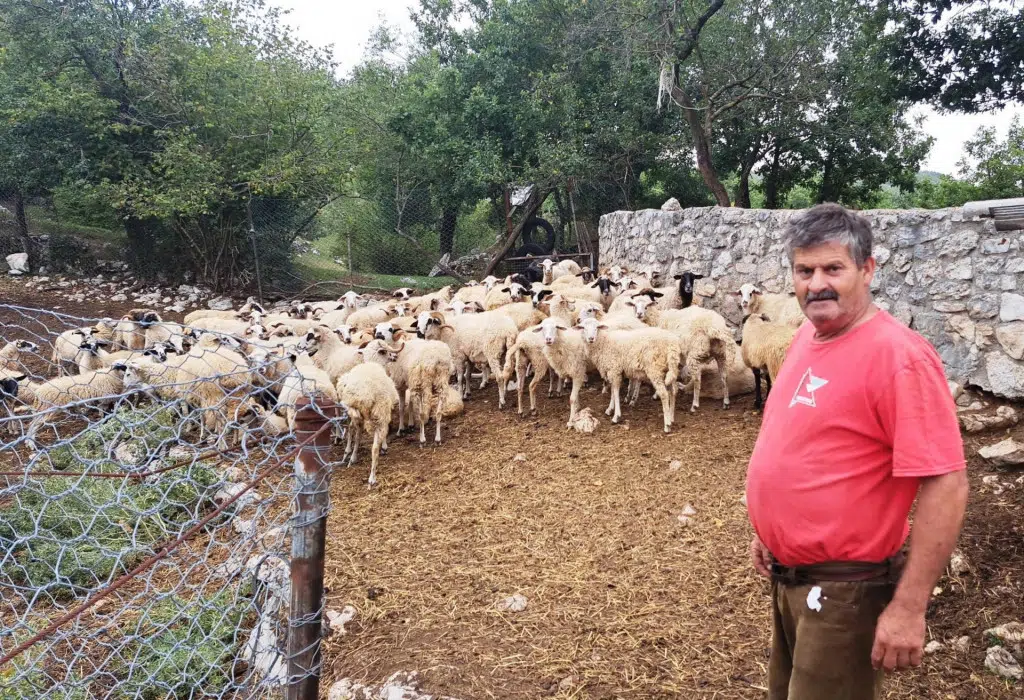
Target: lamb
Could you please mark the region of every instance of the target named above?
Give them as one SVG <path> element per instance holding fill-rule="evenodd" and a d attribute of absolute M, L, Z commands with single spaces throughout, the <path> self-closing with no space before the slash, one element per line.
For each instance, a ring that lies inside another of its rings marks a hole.
<path fill-rule="evenodd" d="M 543 338 L 531 328 L 522 330 L 518 333 L 515 343 L 509 348 L 500 380 L 507 384 L 514 368 L 516 374 L 517 412 L 523 416 L 523 394 L 528 368 L 532 366 L 533 376 L 529 386 L 530 408 L 531 414 L 536 414 L 536 388 L 550 369 L 543 351 L 545 343 Z M 573 321 L 573 304 L 558 294 L 538 303 L 548 309 L 549 316 L 561 320 L 564 325 L 569 326 Z M 555 373 L 551 372 L 548 391 L 548 398 L 553 397 Z M 559 382 L 559 395 L 562 388 Z"/>
<path fill-rule="evenodd" d="M 362 362 L 362 357 L 357 348 L 343 343 L 339 337 L 326 326 L 317 326 L 309 331 L 306 336 L 307 353 L 312 365 L 327 372 L 334 384 L 344 374 Z"/>
<path fill-rule="evenodd" d="M 375 362 L 384 366 L 399 392 L 399 417 L 398 430 L 400 434 L 405 428 L 404 412 L 406 391 L 410 393 L 410 402 L 415 401 L 419 404 L 418 419 L 421 445 L 426 443 L 425 424 L 429 416 L 433 398 L 437 399 L 435 423 L 435 444 L 441 444 L 441 424 L 450 376 L 454 368 L 451 351 L 445 343 L 432 340 L 410 339 L 401 341 L 398 346 L 391 346 L 380 340 L 374 340 L 362 349 L 365 362 Z"/>
<path fill-rule="evenodd" d="M 214 434 L 221 434 L 227 423 L 227 416 L 233 416 L 240 403 L 253 386 L 253 378 L 247 358 L 229 345 L 229 340 L 205 334 L 177 365 L 174 380 L 177 385 L 173 390 L 202 412 L 203 427 Z"/>
<path fill-rule="evenodd" d="M 620 390 L 623 377 L 633 380 L 650 382 L 662 403 L 664 432 L 670 432 L 674 420 L 676 385 L 681 359 L 681 353 L 678 338 L 670 332 L 655 328 L 627 331 L 615 331 L 596 319 L 586 319 L 580 323 L 588 357 L 611 388 L 611 400 L 605 415 L 613 415 L 612 422 L 617 424 L 621 418 Z"/>
<path fill-rule="evenodd" d="M 416 315 L 424 311 L 432 311 L 439 310 L 452 300 L 452 289 L 450 284 L 434 292 L 417 297 L 412 297 L 407 300 L 408 302 L 411 315 Z"/>
<path fill-rule="evenodd" d="M 324 307 L 325 314 L 319 319 L 323 324 L 334 327 L 347 322 L 349 316 L 357 310 L 359 302 L 364 298 L 357 293 L 351 290 L 340 296 L 337 302 L 339 307 L 331 309 Z"/>
<path fill-rule="evenodd" d="M 689 271 L 685 271 L 682 273 L 674 275 L 674 279 L 678 281 L 678 291 L 681 302 L 681 308 L 687 308 L 693 304 L 694 280 L 703 279 L 704 275 L 700 274 L 696 274 Z"/>
<path fill-rule="evenodd" d="M 514 344 L 518 331 L 514 322 L 505 314 L 491 311 L 482 313 L 456 316 L 446 321 L 444 316 L 438 312 L 422 312 L 418 318 L 417 335 L 425 339 L 443 340 L 451 350 L 458 379 L 458 385 L 464 399 L 470 396 L 469 363 L 485 364 L 480 389 L 486 386 L 489 368 L 496 378 L 501 376 L 501 360 L 506 349 Z M 499 409 L 505 406 L 505 382 L 498 381 Z"/>
<path fill-rule="evenodd" d="M 250 405 L 250 409 L 254 415 L 255 429 L 268 437 L 277 438 L 291 433 L 293 429 L 293 425 L 288 422 L 286 418 L 270 412 L 260 404 L 254 402 Z"/>
<path fill-rule="evenodd" d="M 762 371 L 765 372 L 766 387 L 765 398 L 771 390 L 771 386 L 781 368 L 788 350 L 797 331 L 793 326 L 783 323 L 772 322 L 766 314 L 748 316 L 743 323 L 741 353 L 744 363 L 753 371 L 755 386 L 754 408 L 759 411 L 762 407 L 761 381 Z"/>
<path fill-rule="evenodd" d="M 238 310 L 222 310 L 202 309 L 190 312 L 184 316 L 183 322 L 185 326 L 193 325 L 193 322 L 201 319 L 214 318 L 218 318 L 232 320 L 250 320 L 246 317 L 253 313 L 264 315 L 266 314 L 264 307 L 258 303 L 253 297 L 249 297 L 244 305 Z"/>
<path fill-rule="evenodd" d="M 26 340 L 20 339 L 8 342 L 3 348 L 0 348 L 0 371 L 5 370 L 14 371 L 22 371 L 24 367 L 20 359 L 21 353 L 27 353 L 36 354 L 39 348 L 37 344 Z"/>
<path fill-rule="evenodd" d="M 88 372 L 78 375 L 58 377 L 32 386 L 34 396 L 33 407 L 35 414 L 26 431 L 26 443 L 30 449 L 36 450 L 35 437 L 40 427 L 51 422 L 57 416 L 93 406 L 109 411 L 121 396 L 124 390 L 123 381 L 126 365 L 122 363 L 117 363 L 109 368 Z"/>
<path fill-rule="evenodd" d="M 147 349 L 162 344 L 174 348 L 175 352 L 182 353 L 187 351 L 187 345 L 196 339 L 195 331 L 178 323 L 162 321 L 145 326 L 144 345 Z"/>
<path fill-rule="evenodd" d="M 413 288 L 403 287 L 405 288 L 399 288 L 393 291 L 392 297 L 405 301 L 409 300 L 413 295 Z"/>
<path fill-rule="evenodd" d="M 514 303 L 505 305 L 498 307 L 495 311 L 509 317 L 516 325 L 519 331 L 537 324 L 546 316 L 540 311 L 530 302 L 516 302 Z"/>
<path fill-rule="evenodd" d="M 550 316 L 530 331 L 540 334 L 544 341 L 543 354 L 551 370 L 563 378 L 568 377 L 573 381 L 570 396 L 570 414 L 567 426 L 571 428 L 579 410 L 579 392 L 586 380 L 589 363 L 581 332 L 576 329 L 571 329 L 560 319 Z"/>
<path fill-rule="evenodd" d="M 455 315 L 460 315 L 464 313 L 479 313 L 485 310 L 481 302 L 470 302 L 468 303 L 456 298 L 451 301 L 445 308 L 444 311 L 453 313 Z"/>
<path fill-rule="evenodd" d="M 376 484 L 376 473 L 380 452 L 387 450 L 387 435 L 394 408 L 399 400 L 398 391 L 382 366 L 374 362 L 366 362 L 358 365 L 338 379 L 336 387 L 341 404 L 347 409 L 350 420 L 347 444 L 344 457 L 349 457 L 349 466 L 356 462 L 360 438 L 363 432 L 373 435 L 371 454 L 371 467 L 368 483 L 371 487 Z"/>
<path fill-rule="evenodd" d="M 151 358 L 158 362 L 165 362 L 170 349 L 166 344 L 160 343 L 141 351 L 123 350 L 112 352 L 108 352 L 101 346 L 107 342 L 89 338 L 82 342 L 77 360 L 79 374 L 112 366 L 119 361 L 123 363 L 136 359 L 145 360 Z"/>
<path fill-rule="evenodd" d="M 559 288 L 558 292 L 567 299 L 578 302 L 592 302 L 601 303 L 604 308 L 605 299 L 599 289 L 588 286 L 573 286 Z"/>
<path fill-rule="evenodd" d="M 335 384 L 328 373 L 314 366 L 294 366 L 288 372 L 281 383 L 275 411 L 284 413 L 284 417 L 289 430 L 294 430 L 298 398 L 305 396 L 315 399 L 322 398 L 334 403 L 338 401 L 338 392 Z"/>
<path fill-rule="evenodd" d="M 806 319 L 795 296 L 782 294 L 765 294 L 755 285 L 745 282 L 735 294 L 740 297 L 740 303 L 744 316 L 765 314 L 772 322 L 783 323 L 798 328 Z"/>

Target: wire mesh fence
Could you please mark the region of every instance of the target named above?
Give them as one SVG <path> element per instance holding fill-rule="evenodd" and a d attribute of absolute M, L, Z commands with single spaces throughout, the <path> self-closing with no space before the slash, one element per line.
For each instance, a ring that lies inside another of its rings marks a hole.
<path fill-rule="evenodd" d="M 286 347 L 268 347 L 209 327 L 199 335 L 141 312 L 116 320 L 79 318 L 41 310 L 0 304 L 0 698 L 48 698 L 282 697 L 282 688 L 316 687 L 322 596 L 322 528 L 328 512 L 327 487 L 331 433 L 342 435 L 348 415 L 332 402 L 331 390 L 305 377 Z"/>

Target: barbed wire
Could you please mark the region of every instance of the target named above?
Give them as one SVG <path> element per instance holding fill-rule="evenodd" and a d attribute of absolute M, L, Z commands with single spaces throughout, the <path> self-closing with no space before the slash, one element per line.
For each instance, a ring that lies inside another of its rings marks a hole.
<path fill-rule="evenodd" d="M 272 697 L 317 669 L 296 672 L 295 654 L 286 650 L 290 631 L 319 617 L 321 607 L 296 613 L 290 609 L 290 539 L 299 522 L 296 497 L 300 486 L 287 463 L 302 456 L 329 429 L 341 436 L 347 416 L 335 413 L 329 389 L 301 381 L 303 371 L 285 351 L 289 340 L 268 341 L 213 329 L 190 335 L 174 349 L 149 341 L 177 325 L 157 320 L 84 318 L 25 306 L 0 305 L 0 513 L 0 694 L 0 698 Z M 296 417 L 301 410 L 318 414 L 320 428 L 295 436 Z M 325 463 L 330 456 L 321 448 L 312 452 Z"/>

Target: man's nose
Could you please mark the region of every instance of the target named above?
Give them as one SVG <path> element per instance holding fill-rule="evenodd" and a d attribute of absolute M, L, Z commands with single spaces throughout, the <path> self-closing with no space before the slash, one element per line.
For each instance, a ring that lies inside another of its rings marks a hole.
<path fill-rule="evenodd" d="M 809 290 L 813 292 L 817 292 L 825 290 L 830 287 L 827 277 L 822 269 L 815 269 L 811 278 L 809 285 Z"/>

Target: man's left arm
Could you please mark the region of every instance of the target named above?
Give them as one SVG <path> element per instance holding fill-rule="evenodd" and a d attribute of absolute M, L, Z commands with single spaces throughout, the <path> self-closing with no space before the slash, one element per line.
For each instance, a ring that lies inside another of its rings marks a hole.
<path fill-rule="evenodd" d="M 925 612 L 934 587 L 946 567 L 960 531 L 967 503 L 968 485 L 966 471 L 960 470 L 942 475 L 923 478 L 918 499 L 918 504 L 910 537 L 910 549 L 908 559 L 893 598 L 878 620 L 872 652 L 873 667 L 890 671 L 921 665 L 925 632 Z"/>

